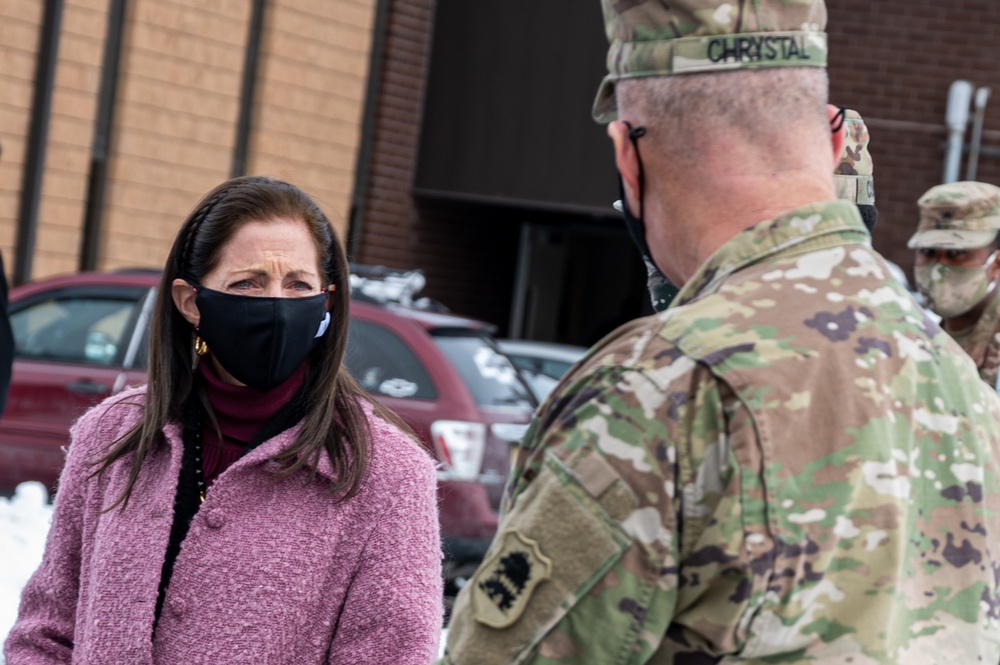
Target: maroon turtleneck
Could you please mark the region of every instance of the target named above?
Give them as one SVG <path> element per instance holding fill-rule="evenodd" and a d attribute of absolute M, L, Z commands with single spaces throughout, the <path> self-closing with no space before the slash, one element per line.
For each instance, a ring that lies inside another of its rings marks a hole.
<path fill-rule="evenodd" d="M 291 377 L 281 384 L 263 393 L 247 386 L 233 385 L 225 382 L 216 375 L 209 362 L 204 361 L 199 364 L 199 370 L 205 381 L 205 390 L 223 436 L 221 443 L 213 424 L 206 417 L 202 431 L 202 457 L 203 471 L 206 487 L 210 487 L 215 478 L 239 458 L 252 438 L 298 391 L 305 379 L 306 373 L 306 363 L 302 364 Z"/>

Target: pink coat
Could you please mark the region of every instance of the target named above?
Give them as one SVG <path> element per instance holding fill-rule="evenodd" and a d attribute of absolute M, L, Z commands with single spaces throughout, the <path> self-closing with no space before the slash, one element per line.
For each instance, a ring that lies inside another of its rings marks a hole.
<path fill-rule="evenodd" d="M 374 440 L 370 475 L 355 498 L 337 504 L 324 490 L 325 482 L 304 485 L 304 473 L 282 480 L 268 457 L 291 442 L 297 427 L 267 441 L 221 474 L 194 519 L 177 560 L 156 634 L 152 640 L 154 610 L 181 460 L 181 429 L 173 423 L 164 430 L 168 444 L 152 454 L 137 481 L 126 511 L 99 512 L 117 497 L 129 472 L 126 463 L 116 463 L 101 481 L 89 478 L 94 460 L 138 418 L 139 406 L 112 406 L 123 399 L 119 395 L 90 410 L 73 427 L 73 441 L 61 478 L 43 562 L 23 590 L 19 617 L 6 642 L 7 665 L 55 663 L 120 664 L 340 664 L 425 665 L 436 657 L 442 614 L 441 559 L 433 462 L 415 442 L 378 418 L 370 418 Z M 142 403 L 144 388 L 123 394 L 131 404 Z M 332 474 L 325 458 L 318 477 Z"/>

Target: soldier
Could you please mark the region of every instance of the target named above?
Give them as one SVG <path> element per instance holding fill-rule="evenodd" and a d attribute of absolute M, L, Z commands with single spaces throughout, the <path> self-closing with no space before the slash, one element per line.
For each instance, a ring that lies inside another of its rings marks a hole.
<path fill-rule="evenodd" d="M 625 196 L 623 212 L 645 242 L 656 268 L 682 289 L 668 310 L 625 325 L 600 343 L 556 388 L 528 430 L 509 483 L 500 528 L 484 562 L 456 599 L 444 662 L 459 665 L 506 663 L 963 663 L 1000 661 L 1000 481 L 998 473 L 1000 398 L 978 379 L 974 365 L 889 274 L 852 202 L 837 201 L 832 172 L 843 145 L 842 114 L 827 105 L 825 7 L 820 0 L 759 0 L 753 4 L 705 0 L 602 0 L 612 49 L 594 113 L 608 128 Z"/>
<path fill-rule="evenodd" d="M 834 173 L 834 181 L 837 198 L 853 202 L 857 205 L 863 222 L 868 231 L 872 233 L 879 217 L 875 203 L 873 172 L 873 161 L 868 148 L 870 137 L 868 129 L 861 116 L 857 111 L 845 109 L 844 117 L 845 143 Z"/>
<path fill-rule="evenodd" d="M 981 378 L 992 386 L 996 386 L 1000 364 L 1000 298 L 996 297 L 1000 266 L 1000 243 L 997 238 L 1000 227 L 1000 188 L 990 184 L 974 182 L 957 182 L 932 187 L 918 201 L 920 216 L 918 229 L 908 242 L 908 247 L 916 250 L 914 274 L 917 286 L 927 300 L 929 308 L 942 317 L 943 326 L 976 363 Z"/>

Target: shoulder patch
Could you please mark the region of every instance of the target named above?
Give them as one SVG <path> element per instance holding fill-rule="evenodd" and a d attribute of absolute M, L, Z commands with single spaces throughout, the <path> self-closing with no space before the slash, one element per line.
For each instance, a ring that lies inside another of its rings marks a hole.
<path fill-rule="evenodd" d="M 523 613 L 536 586 L 551 576 L 552 561 L 542 553 L 536 541 L 525 536 L 516 529 L 506 529 L 499 538 L 496 549 L 481 565 L 471 583 L 471 598 L 473 613 L 477 621 L 493 628 L 505 628 L 515 623 Z"/>

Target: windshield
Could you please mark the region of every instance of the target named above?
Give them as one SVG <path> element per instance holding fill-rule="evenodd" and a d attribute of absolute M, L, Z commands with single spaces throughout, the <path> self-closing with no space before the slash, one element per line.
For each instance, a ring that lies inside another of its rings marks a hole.
<path fill-rule="evenodd" d="M 531 409 L 535 408 L 535 401 L 532 394 L 509 359 L 493 347 L 487 339 L 479 336 L 455 336 L 438 334 L 433 337 L 438 346 L 451 361 L 470 390 L 478 405 L 485 407 L 503 407 L 508 406 L 525 407 Z"/>

